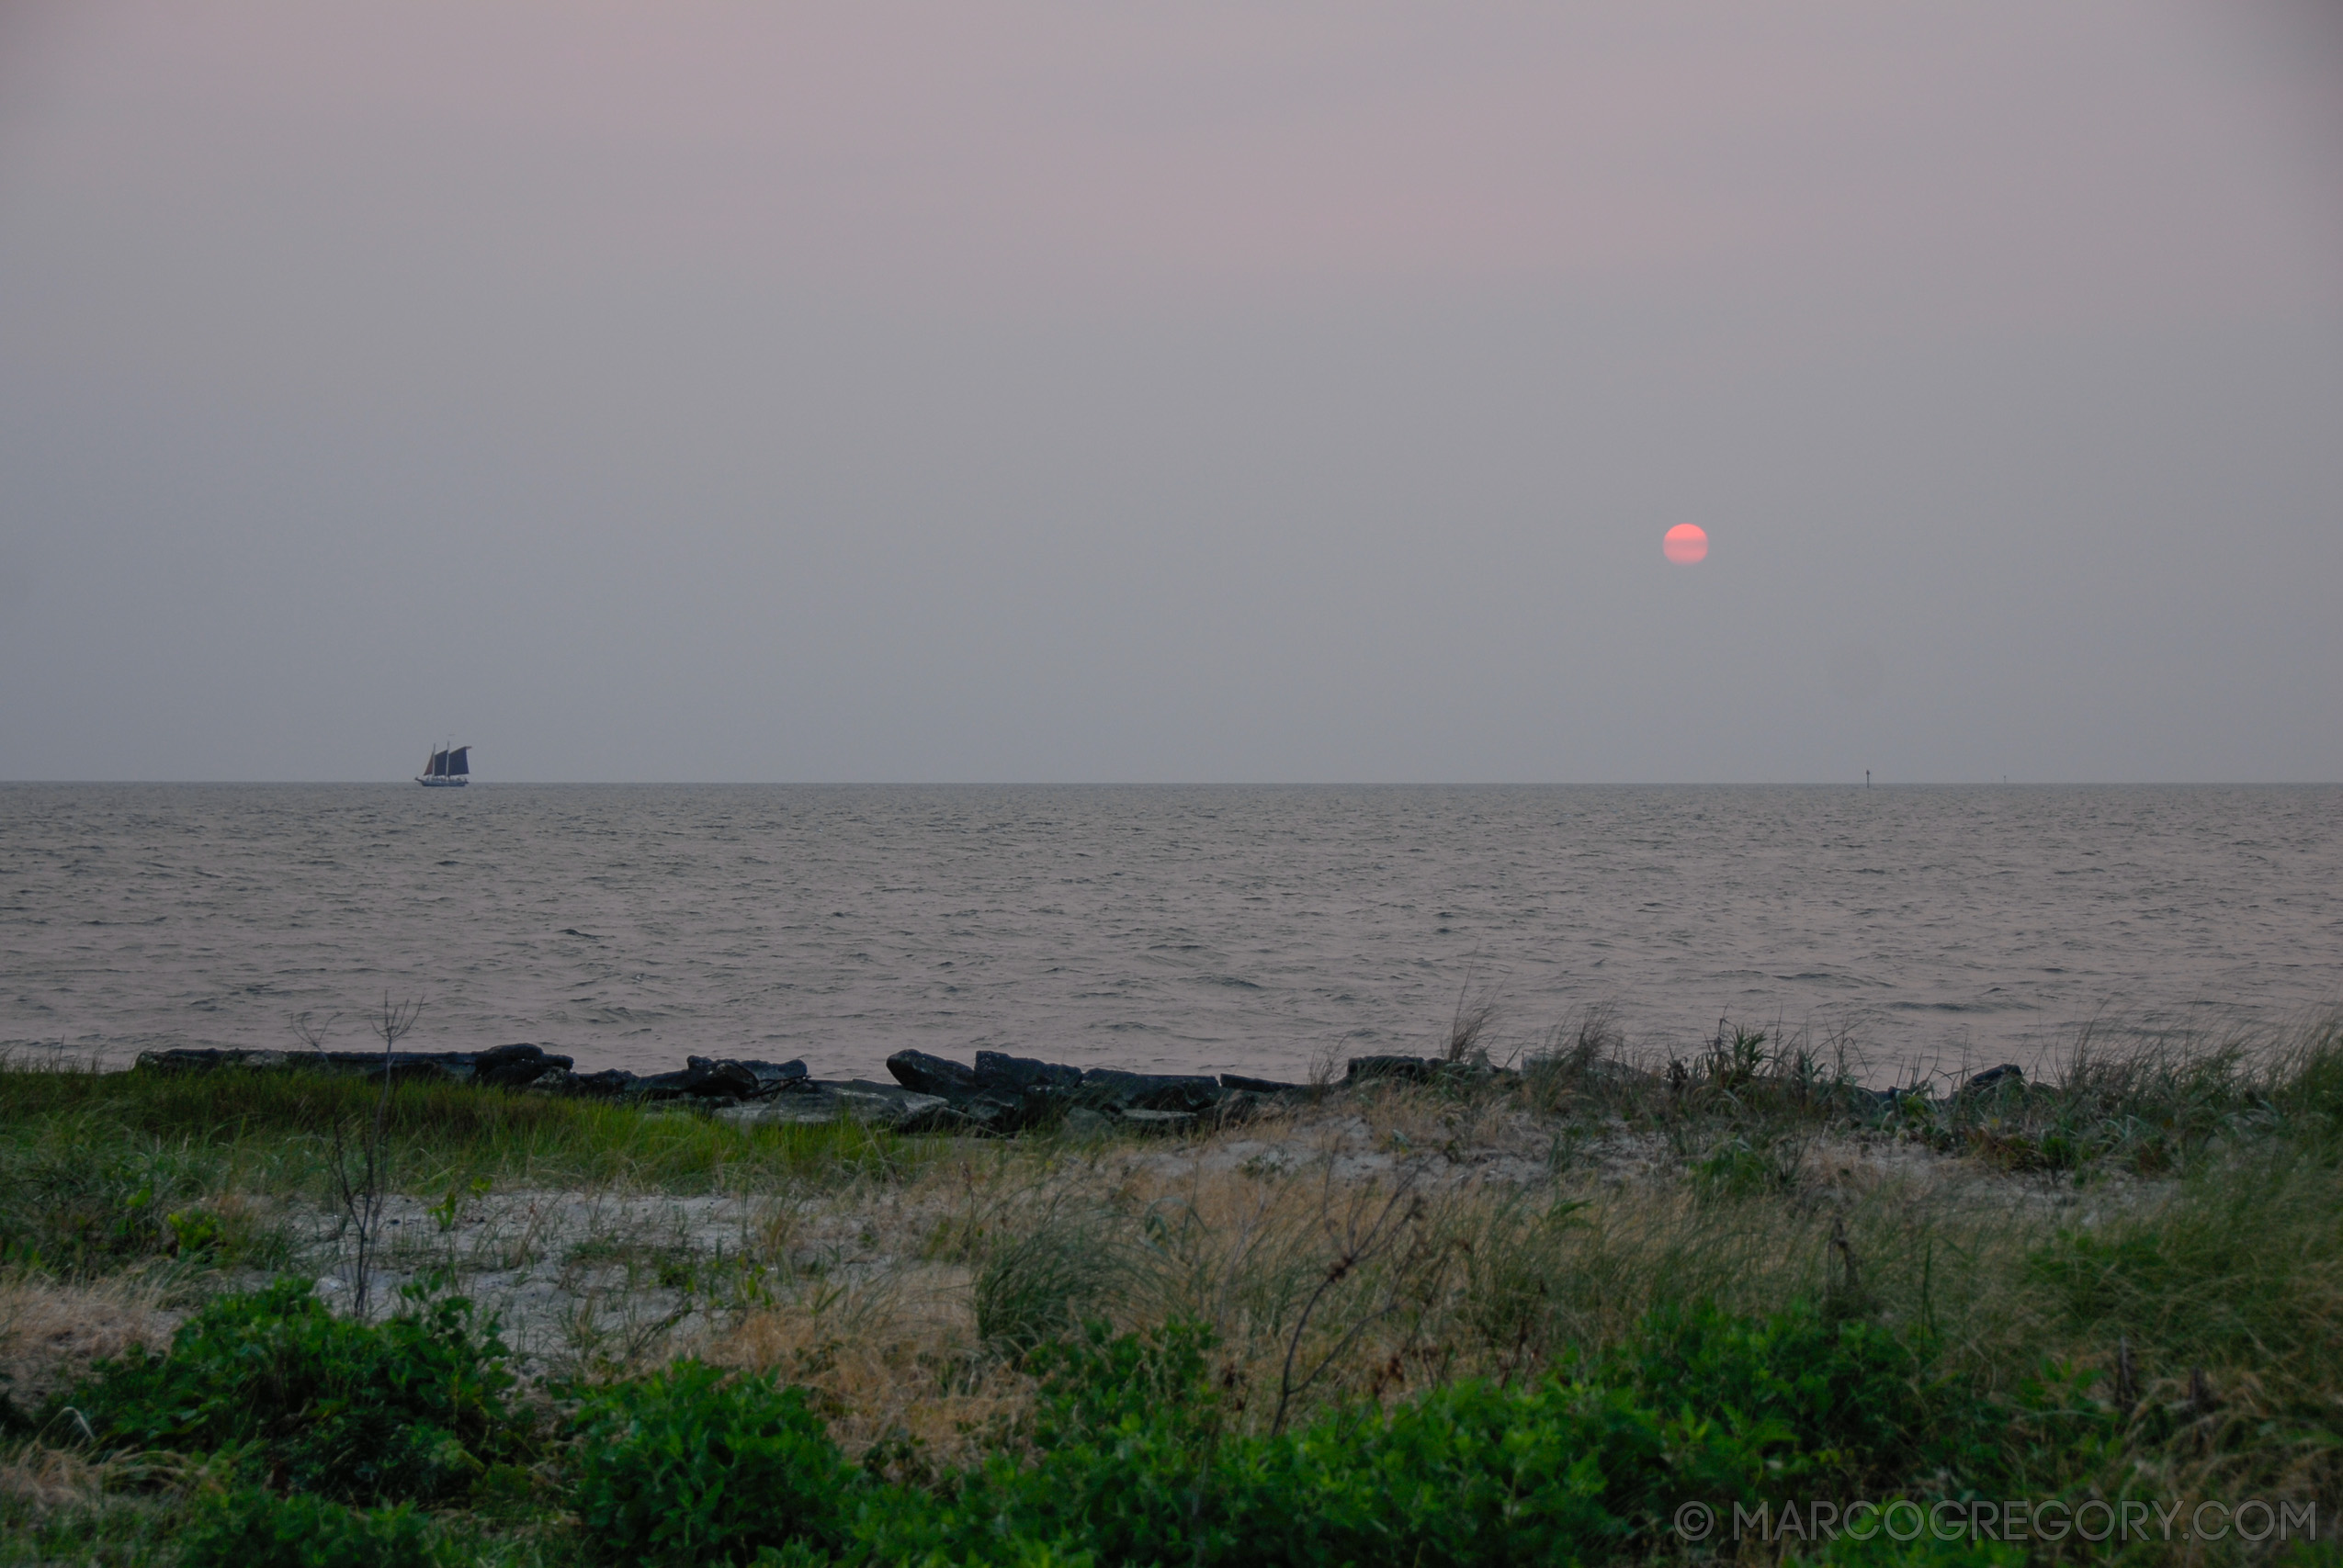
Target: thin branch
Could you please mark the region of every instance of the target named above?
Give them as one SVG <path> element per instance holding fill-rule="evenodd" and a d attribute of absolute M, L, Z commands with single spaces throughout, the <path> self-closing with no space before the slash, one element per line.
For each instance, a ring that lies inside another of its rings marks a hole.
<path fill-rule="evenodd" d="M 1407 1168 L 1372 1224 L 1361 1235 L 1357 1224 L 1367 1193 L 1355 1197 L 1341 1235 L 1343 1246 L 1303 1308 L 1291 1333 L 1281 1372 L 1279 1402 L 1272 1422 L 1272 1436 L 1281 1431 L 1294 1396 L 1307 1390 L 1368 1325 L 1397 1308 L 1397 1294 L 1381 1309 L 1358 1321 L 1299 1382 L 1294 1382 L 1294 1371 L 1299 1347 L 1311 1318 L 1328 1292 L 1388 1245 L 1398 1229 L 1391 1224 L 1422 1171 L 1421 1164 Z M 1408 1218 L 1421 1212 L 1421 1205 L 1409 1205 Z"/>
<path fill-rule="evenodd" d="M 344 1156 L 343 1133 L 338 1121 L 335 1129 L 335 1175 L 345 1211 L 357 1232 L 353 1286 L 353 1313 L 362 1322 L 370 1314 L 373 1260 L 379 1247 L 382 1214 L 387 1202 L 387 1164 L 385 1136 L 392 1089 L 394 1052 L 397 1042 L 413 1029 L 423 1005 L 413 1001 L 393 1002 L 387 992 L 371 1027 L 383 1042 L 380 1087 L 370 1128 L 363 1147 L 363 1162 L 358 1182 L 352 1184 Z"/>

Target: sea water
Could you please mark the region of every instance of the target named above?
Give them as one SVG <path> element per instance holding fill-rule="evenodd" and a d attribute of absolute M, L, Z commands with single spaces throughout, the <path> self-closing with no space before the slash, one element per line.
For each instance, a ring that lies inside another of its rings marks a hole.
<path fill-rule="evenodd" d="M 1497 1008 L 1485 1042 L 1502 1056 L 1602 1007 L 1639 1051 L 1689 1052 L 1726 1020 L 1861 1055 L 1873 1079 L 2054 1054 L 2081 1028 L 2218 1034 L 2298 1023 L 2343 999 L 2343 787 L 1717 787 L 526 786 L 428 791 L 413 786 L 21 784 L 0 787 L 0 1035 L 19 1060 L 51 1051 L 112 1061 L 160 1045 L 298 1046 L 290 1019 L 335 1015 L 328 1046 L 367 1045 L 366 1015 L 387 998 L 424 1004 L 409 1049 L 536 1042 L 594 1067 L 666 1068 L 688 1055 L 802 1056 L 819 1075 L 877 1076 L 889 1051 L 1001 1049 L 1086 1066 L 1301 1076 L 1315 1058 L 1436 1048 L 1461 1006 Z"/>

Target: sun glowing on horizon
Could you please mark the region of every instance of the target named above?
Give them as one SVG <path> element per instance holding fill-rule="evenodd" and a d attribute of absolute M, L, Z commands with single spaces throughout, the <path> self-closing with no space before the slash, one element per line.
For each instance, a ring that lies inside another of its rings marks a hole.
<path fill-rule="evenodd" d="M 1680 524 L 1668 530 L 1663 539 L 1663 554 L 1669 562 L 1678 565 L 1696 564 L 1704 558 L 1708 550 L 1708 537 L 1703 529 L 1691 524 Z"/>

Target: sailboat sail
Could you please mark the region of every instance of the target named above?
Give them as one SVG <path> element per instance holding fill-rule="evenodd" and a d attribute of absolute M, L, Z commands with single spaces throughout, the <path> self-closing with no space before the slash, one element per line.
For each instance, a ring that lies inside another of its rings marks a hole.
<path fill-rule="evenodd" d="M 462 786 L 468 783 L 469 764 L 469 746 L 432 750 L 424 773 L 416 779 L 419 784 L 436 786 Z"/>

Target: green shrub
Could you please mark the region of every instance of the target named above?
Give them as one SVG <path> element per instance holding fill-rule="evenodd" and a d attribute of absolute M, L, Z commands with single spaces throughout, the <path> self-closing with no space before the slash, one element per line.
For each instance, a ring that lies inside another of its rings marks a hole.
<path fill-rule="evenodd" d="M 1776 1314 L 1749 1319 L 1702 1303 L 1653 1314 L 1620 1346 L 1519 1387 L 1476 1380 L 1442 1385 L 1390 1407 L 1352 1405 L 1275 1437 L 1235 1432 L 1205 1329 L 1186 1325 L 1118 1337 L 1094 1326 L 1075 1340 L 1038 1347 L 1026 1361 L 1042 1378 L 1023 1458 L 1004 1451 L 930 1488 L 867 1486 L 854 1499 L 853 1546 L 872 1562 L 1010 1562 L 1026 1550 L 1092 1555 L 1100 1562 L 1175 1562 L 1244 1567 L 1572 1563 L 1676 1551 L 1672 1522 L 1680 1504 L 1771 1506 L 1824 1494 L 1956 1495 L 1976 1477 L 2007 1480 L 2018 1461 L 2039 1464 L 2063 1445 L 2103 1439 L 2107 1428 L 2071 1379 L 1996 1404 L 1941 1373 L 1929 1338 L 1796 1303 Z"/>
<path fill-rule="evenodd" d="M 1228 1564 L 1522 1564 L 1598 1560 L 1662 1545 L 1675 1506 L 1693 1498 L 1717 1505 L 1786 1495 L 1785 1488 L 1860 1468 L 1837 1448 L 1904 1438 L 1892 1425 L 1893 1401 L 1913 1393 L 1913 1354 L 1883 1332 L 1827 1324 L 1807 1308 L 1754 1325 L 1708 1310 L 1648 1324 L 1633 1353 L 1517 1388 L 1470 1381 L 1436 1388 L 1391 1408 L 1351 1407 L 1280 1436 L 1233 1435 L 1210 1366 L 1211 1337 L 1194 1325 L 1111 1337 L 1102 1329 L 1036 1351 L 1028 1363 L 1042 1374 L 1027 1461 L 1002 1454 L 929 1493 L 876 1488 L 860 1499 L 855 1535 L 875 1561 L 1002 1562 L 1021 1542 L 1094 1554 L 1099 1562 Z M 1726 1398 L 1713 1397 L 1702 1380 L 1715 1379 Z"/>
<path fill-rule="evenodd" d="M 576 1416 L 573 1505 L 593 1553 L 606 1562 L 675 1567 L 709 1562 L 746 1563 L 763 1550 L 821 1546 L 838 1537 L 844 1502 L 858 1478 L 800 1391 L 755 1374 L 735 1375 L 689 1358 L 647 1378 L 593 1391 Z"/>
<path fill-rule="evenodd" d="M 256 1487 L 235 1491 L 200 1504 L 181 1539 L 181 1568 L 440 1568 L 448 1559 L 426 1517 L 407 1504 L 374 1511 L 357 1511 L 310 1495 L 280 1497 Z"/>
<path fill-rule="evenodd" d="M 523 1435 L 506 1402 L 512 1381 L 493 1323 L 476 1330 L 468 1303 L 458 1297 L 413 1304 L 414 1310 L 372 1325 L 335 1317 L 304 1280 L 286 1280 L 256 1294 L 220 1297 L 181 1325 L 166 1356 L 136 1350 L 119 1362 L 101 1362 L 84 1382 L 52 1399 L 43 1419 L 50 1430 L 74 1429 L 69 1408 L 104 1448 L 191 1450 L 247 1449 L 273 1485 L 356 1502 L 437 1499 L 462 1490 L 487 1461 L 512 1449 Z"/>
<path fill-rule="evenodd" d="M 865 1500 L 856 1532 L 872 1556 L 880 1561 L 918 1561 L 934 1554 L 1003 1562 L 1019 1542 L 1041 1544 L 1069 1556 L 1087 1551 L 1106 1563 L 1216 1558 L 1228 1546 L 1230 1517 L 1226 1480 L 1213 1468 L 1222 1438 L 1221 1408 L 1208 1374 L 1209 1330 L 1177 1323 L 1156 1331 L 1114 1336 L 1098 1324 L 1072 1340 L 1038 1347 L 1027 1363 L 1040 1377 L 1029 1435 L 1035 1458 L 1029 1465 L 1004 1454 L 945 1486 L 938 1500 L 898 1491 Z"/>
<path fill-rule="evenodd" d="M 1740 1431 L 1771 1429 L 1791 1435 L 1776 1467 L 1790 1472 L 1887 1483 L 1919 1467 L 1963 1472 L 1972 1467 L 2003 1417 L 1930 1372 L 1931 1347 L 1863 1320 L 1833 1322 L 1805 1302 L 1763 1318 L 1738 1317 L 1704 1303 L 1658 1310 L 1597 1375 L 1631 1383 L 1658 1409 L 1700 1413 Z"/>
<path fill-rule="evenodd" d="M 2024 1546 L 1964 1537 L 1946 1542 L 1923 1530 L 1915 1540 L 1897 1540 L 1877 1528 L 1862 1541 L 1843 1536 L 1818 1548 L 1814 1557 L 1796 1557 L 1790 1561 L 1815 1562 L 1835 1568 L 2018 1568 L 2029 1559 Z"/>

